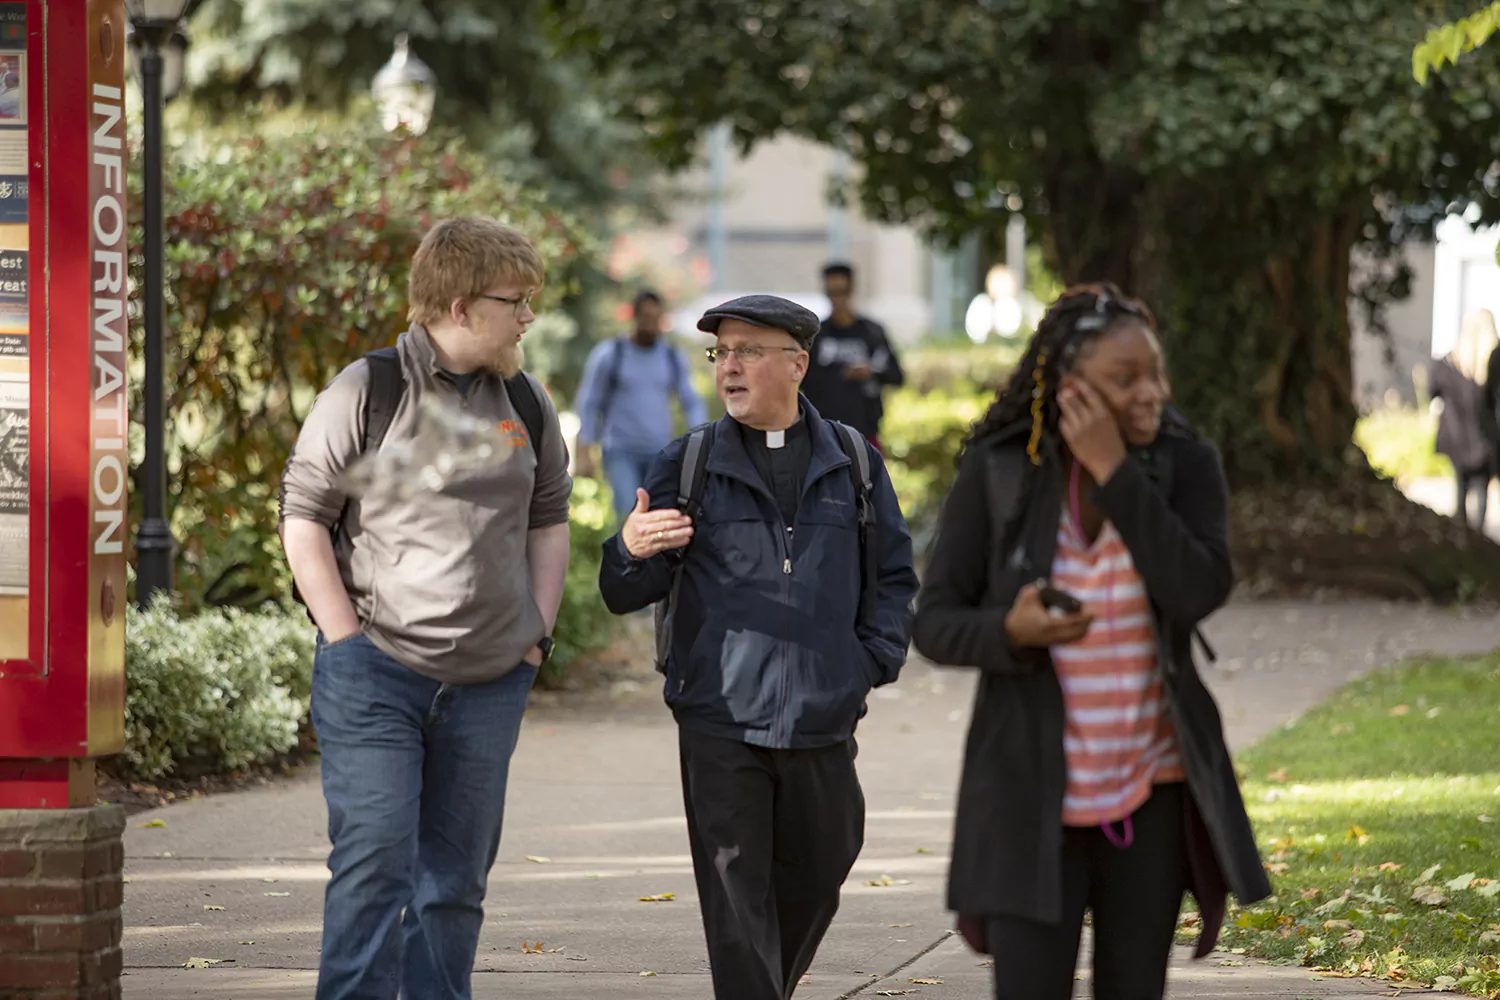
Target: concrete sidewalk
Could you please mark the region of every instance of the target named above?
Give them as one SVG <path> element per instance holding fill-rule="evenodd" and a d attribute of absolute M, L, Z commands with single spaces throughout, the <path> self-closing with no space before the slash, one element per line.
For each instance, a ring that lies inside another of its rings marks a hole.
<path fill-rule="evenodd" d="M 647 672 L 637 691 L 538 702 L 528 716 L 513 767 L 505 838 L 491 880 L 489 909 L 476 967 L 477 998 L 711 998 L 678 788 L 675 731 Z M 135 817 L 128 829 L 124 993 L 127 1000 L 311 998 L 315 981 L 326 854 L 325 815 L 314 773 L 263 789 L 187 802 Z M 981 1000 L 992 995 L 991 969 L 953 936 L 943 901 L 953 802 L 974 677 L 913 662 L 898 685 L 877 692 L 860 733 L 860 769 L 868 801 L 867 841 L 836 921 L 798 1000 L 904 995 L 923 1000 Z M 1350 604 L 1238 604 L 1221 613 L 1206 629 L 1223 658 L 1207 675 L 1219 698 L 1232 744 L 1238 748 L 1301 712 L 1355 675 L 1413 653 L 1473 653 L 1500 646 L 1500 621 L 1410 605 Z M 1172 997 L 1370 997 L 1391 995 L 1381 984 L 1318 979 L 1306 969 L 1270 967 L 1219 954 L 1194 964 L 1180 955 L 1174 971 Z M 214 960 L 208 969 L 182 968 L 192 959 Z M 670 902 L 638 901 L 662 893 L 675 894 Z"/>

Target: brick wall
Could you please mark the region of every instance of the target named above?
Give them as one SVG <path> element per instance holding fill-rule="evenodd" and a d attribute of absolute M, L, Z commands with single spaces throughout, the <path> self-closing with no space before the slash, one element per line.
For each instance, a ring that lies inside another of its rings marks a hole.
<path fill-rule="evenodd" d="M 120 996 L 122 875 L 124 814 L 117 806 L 102 806 L 85 809 L 47 810 L 0 810 L 0 1000 L 117 1000 Z"/>

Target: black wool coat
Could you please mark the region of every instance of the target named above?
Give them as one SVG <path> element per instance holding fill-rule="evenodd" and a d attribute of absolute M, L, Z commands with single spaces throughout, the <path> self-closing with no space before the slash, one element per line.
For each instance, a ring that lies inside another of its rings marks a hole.
<path fill-rule="evenodd" d="M 948 907 L 966 917 L 1014 916 L 1051 924 L 1060 920 L 1062 805 L 1066 782 L 1063 695 L 1048 650 L 1011 647 L 1004 618 L 1022 585 L 1050 575 L 1066 490 L 1064 461 L 1045 441 L 1041 467 L 1032 466 L 1025 450 L 1029 426 L 1017 426 L 968 448 L 944 507 L 920 596 L 913 637 L 916 648 L 935 663 L 978 668 L 981 673 L 967 745 L 957 808 Z M 1135 450 L 1091 499 L 1121 535 L 1144 582 L 1152 605 L 1158 655 L 1186 776 L 1190 883 L 1205 922 L 1197 953 L 1208 954 L 1218 937 L 1229 890 L 1245 905 L 1271 893 L 1238 786 L 1216 704 L 1200 677 L 1191 652 L 1196 625 L 1226 601 L 1234 583 L 1227 538 L 1227 488 L 1216 449 L 1190 433 L 1169 427 L 1150 448 Z"/>

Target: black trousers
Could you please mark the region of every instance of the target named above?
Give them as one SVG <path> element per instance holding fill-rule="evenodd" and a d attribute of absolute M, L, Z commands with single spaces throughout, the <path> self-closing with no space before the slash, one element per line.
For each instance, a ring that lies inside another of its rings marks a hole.
<path fill-rule="evenodd" d="M 855 771 L 853 741 L 815 750 L 772 750 L 680 729 L 680 754 L 689 837 L 713 977 L 715 1000 L 787 1000 L 806 971 L 838 908 L 840 889 L 863 845 L 865 804 Z"/>
<path fill-rule="evenodd" d="M 1100 827 L 1065 828 L 1062 848 L 1063 912 L 1061 923 L 1047 924 L 1016 918 L 993 919 L 987 925 L 987 940 L 994 959 L 996 1000 L 1067 1000 L 1072 994 L 1084 910 L 1092 910 L 1094 935 L 1093 996 L 1098 1000 L 1159 1000 L 1164 994 L 1167 968 L 1188 872 L 1183 814 L 1183 785 L 1175 783 L 1159 785 L 1132 818 L 1134 838 L 1130 847 L 1122 849 L 1111 844 Z"/>
<path fill-rule="evenodd" d="M 1456 470 L 1457 501 L 1454 516 L 1461 521 L 1482 531 L 1486 522 L 1489 482 L 1492 474 L 1486 466 L 1474 471 Z M 1475 498 L 1477 509 L 1470 518 L 1468 500 L 1471 495 Z"/>

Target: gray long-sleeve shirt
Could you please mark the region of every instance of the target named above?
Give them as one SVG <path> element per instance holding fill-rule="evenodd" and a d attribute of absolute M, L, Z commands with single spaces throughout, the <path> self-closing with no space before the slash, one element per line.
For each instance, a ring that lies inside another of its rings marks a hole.
<path fill-rule="evenodd" d="M 526 442 L 482 474 L 407 501 L 376 494 L 350 503 L 335 551 L 342 579 L 366 634 L 374 644 L 411 670 L 444 682 L 475 684 L 508 674 L 544 635 L 546 625 L 531 592 L 527 549 L 528 531 L 568 522 L 571 487 L 565 446 L 553 403 L 539 384 L 532 384 L 543 403 L 544 426 L 539 452 Z M 345 506 L 344 472 L 360 455 L 365 404 L 370 381 L 367 361 L 357 361 L 334 378 L 315 401 L 288 462 L 282 487 L 282 519 L 304 518 L 331 527 Z M 493 421 L 513 437 L 527 433 L 500 376 L 484 372 L 463 392 L 440 366 L 425 329 L 415 325 L 396 344 L 407 387 L 381 447 L 415 436 L 422 395 L 439 392 L 472 415 Z"/>

